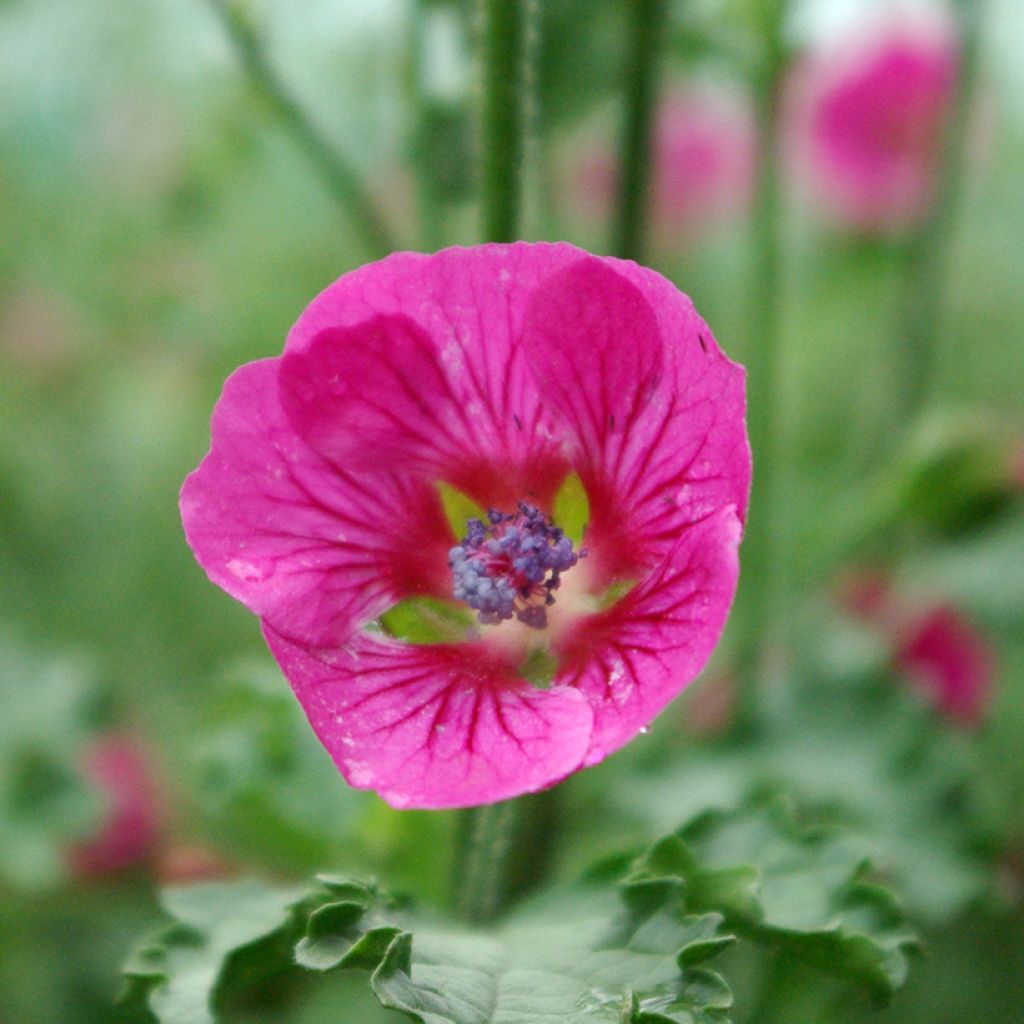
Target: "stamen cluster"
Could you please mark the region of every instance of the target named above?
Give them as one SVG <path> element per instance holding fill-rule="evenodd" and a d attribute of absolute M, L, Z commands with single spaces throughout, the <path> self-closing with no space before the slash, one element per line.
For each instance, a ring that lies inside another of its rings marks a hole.
<path fill-rule="evenodd" d="M 477 610 L 480 623 L 493 624 L 514 618 L 533 628 L 541 629 L 547 626 L 546 607 L 555 603 L 554 591 L 560 586 L 561 574 L 573 566 L 585 552 L 576 553 L 570 538 L 536 507 L 520 501 L 516 513 L 504 513 L 493 508 L 487 511 L 487 523 L 475 517 L 467 520 L 467 537 L 449 551 L 449 562 L 454 578 L 453 596 Z"/>

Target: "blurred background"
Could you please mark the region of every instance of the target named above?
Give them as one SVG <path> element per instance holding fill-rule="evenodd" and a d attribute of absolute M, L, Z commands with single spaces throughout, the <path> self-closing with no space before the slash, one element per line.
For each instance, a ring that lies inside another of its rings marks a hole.
<path fill-rule="evenodd" d="M 476 74 L 471 4 L 457 0 L 259 0 L 245 5 L 185 0 L 2 0 L 0 12 L 0 950 L 0 1021 L 98 1022 L 130 1019 L 113 1006 L 119 967 L 136 939 L 160 920 L 159 885 L 254 872 L 290 879 L 324 868 L 371 873 L 429 903 L 444 901 L 451 816 L 390 810 L 373 795 L 348 790 L 308 728 L 247 612 L 207 582 L 182 539 L 176 492 L 207 449 L 209 415 L 226 375 L 241 362 L 275 354 L 304 304 L 340 274 L 396 248 L 428 249 L 479 241 L 475 156 Z M 851 824 L 924 931 L 929 954 L 880 1021 L 1012 1023 L 1024 1002 L 1024 518 L 1024 6 L 1012 0 L 960 4 L 811 0 L 791 4 L 780 27 L 757 0 L 680 0 L 669 5 L 654 130 L 644 259 L 690 294 L 730 357 L 749 364 L 771 466 L 770 508 L 749 553 L 774 580 L 769 615 L 743 587 L 727 639 L 708 672 L 629 749 L 569 782 L 559 872 L 569 877 L 598 856 L 644 844 L 706 806 L 731 804 L 758 787 L 780 786 L 814 817 Z M 539 0 L 525 237 L 566 240 L 613 253 L 626 30 L 621 0 Z M 261 1002 L 224 1008 L 227 1021 L 386 1021 L 356 977 L 296 981 Z M 872 1016 L 822 977 L 793 975 L 766 1021 L 856 1021 Z M 767 639 L 755 726 L 734 727 L 744 684 L 740 639 L 756 626 Z"/>

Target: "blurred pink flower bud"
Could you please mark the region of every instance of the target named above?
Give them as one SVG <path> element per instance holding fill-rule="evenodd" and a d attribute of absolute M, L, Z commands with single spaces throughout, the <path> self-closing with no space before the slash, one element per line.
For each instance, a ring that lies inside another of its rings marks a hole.
<path fill-rule="evenodd" d="M 755 177 L 755 133 L 751 106 L 738 90 L 705 81 L 669 88 L 660 104 L 655 131 L 653 171 L 649 191 L 650 228 L 655 245 L 664 249 L 684 246 L 721 224 L 742 217 L 750 207 Z M 580 216 L 609 216 L 615 200 L 617 173 L 615 149 L 606 138 L 586 144 L 571 168 L 569 198 Z"/>
<path fill-rule="evenodd" d="M 964 725 L 979 724 L 990 697 L 994 670 L 994 654 L 988 642 L 959 610 L 949 603 L 934 605 L 911 617 L 902 629 L 895 653 L 895 662 L 898 670 L 923 688 L 943 715 Z"/>
<path fill-rule="evenodd" d="M 836 224 L 868 234 L 895 232 L 914 226 L 927 215 L 933 198 L 944 124 L 950 111 L 958 67 L 958 42 L 953 22 L 937 15 L 905 16 L 838 41 L 809 55 L 795 70 L 789 83 L 786 107 L 788 153 L 795 178 Z"/>
<path fill-rule="evenodd" d="M 105 804 L 102 820 L 94 834 L 74 845 L 68 852 L 68 861 L 73 873 L 80 877 L 96 877 L 125 870 L 146 860 L 152 855 L 160 830 L 162 816 L 158 791 L 147 756 L 137 740 L 123 734 L 109 734 L 98 738 L 85 750 L 82 759 L 82 773 L 100 792 Z"/>
<path fill-rule="evenodd" d="M 978 725 L 990 700 L 994 680 L 995 652 L 987 639 L 955 605 L 947 600 L 922 603 L 901 592 L 884 570 L 866 568 L 851 571 L 838 582 L 836 597 L 841 607 L 881 636 L 889 647 L 891 661 L 895 671 L 917 685 L 944 717 L 966 726 Z"/>

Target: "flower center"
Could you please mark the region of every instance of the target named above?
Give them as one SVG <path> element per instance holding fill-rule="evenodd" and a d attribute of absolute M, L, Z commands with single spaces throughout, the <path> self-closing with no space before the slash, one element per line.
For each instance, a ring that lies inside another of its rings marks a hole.
<path fill-rule="evenodd" d="M 493 624 L 514 618 L 531 627 L 542 630 L 547 624 L 547 607 L 555 602 L 554 592 L 561 584 L 561 574 L 576 564 L 585 552 L 575 552 L 570 538 L 536 507 L 520 502 L 515 513 L 507 514 L 495 509 L 488 509 L 486 523 L 478 518 L 467 519 L 467 537 L 449 551 L 449 562 L 453 576 L 453 597 L 477 610 L 480 623 Z"/>

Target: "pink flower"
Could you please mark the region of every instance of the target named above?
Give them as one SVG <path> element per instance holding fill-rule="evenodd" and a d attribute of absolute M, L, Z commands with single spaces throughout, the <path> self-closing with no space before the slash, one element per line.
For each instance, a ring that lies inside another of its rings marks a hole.
<path fill-rule="evenodd" d="M 965 725 L 975 725 L 979 723 L 990 700 L 994 670 L 994 658 L 989 644 L 970 621 L 952 604 L 944 603 L 930 606 L 909 619 L 902 628 L 895 654 L 895 662 L 898 669 L 931 696 L 940 712 L 950 719 Z"/>
<path fill-rule="evenodd" d="M 788 133 L 795 174 L 837 224 L 870 234 L 904 230 L 927 216 L 932 202 L 944 126 L 949 113 L 958 69 L 958 46 L 953 24 L 945 18 L 920 16 L 880 25 L 814 53 L 794 73 L 788 93 Z"/>
<path fill-rule="evenodd" d="M 291 332 L 283 356 L 243 366 L 231 376 L 213 416 L 211 451 L 183 487 L 181 505 L 187 539 L 210 578 L 262 617 L 265 637 L 322 742 L 352 786 L 375 789 L 395 807 L 449 807 L 491 802 L 548 787 L 581 767 L 596 763 L 633 737 L 702 669 L 724 625 L 738 577 L 737 547 L 750 484 L 742 369 L 725 359 L 688 299 L 663 278 L 632 263 L 594 257 L 566 244 L 518 244 L 449 249 L 431 256 L 401 253 L 343 276 L 311 303 Z M 374 621 L 399 601 L 428 596 L 479 620 L 451 643 L 409 643 L 384 635 Z M 575 471 L 590 503 L 584 558 L 550 520 L 555 496 Z M 492 514 L 452 532 L 437 483 L 459 490 Z M 532 685 L 523 674 L 539 655 L 555 668 L 546 686 Z"/>
<path fill-rule="evenodd" d="M 143 862 L 151 856 L 160 833 L 162 816 L 159 796 L 145 752 L 136 740 L 121 734 L 110 734 L 97 739 L 83 752 L 82 773 L 100 792 L 104 802 L 104 811 L 100 826 L 92 836 L 74 845 L 68 852 L 68 862 L 73 872 L 80 877 L 93 877 L 119 872 Z"/>
<path fill-rule="evenodd" d="M 650 225 L 656 245 L 665 250 L 692 243 L 718 225 L 744 215 L 752 199 L 755 175 L 755 137 L 753 116 L 748 104 L 738 92 L 704 82 L 671 88 L 660 103 L 655 132 L 652 178 L 649 190 Z M 575 163 L 568 191 L 570 200 L 577 203 L 585 216 L 607 215 L 612 208 L 616 189 L 616 157 L 606 141 L 592 143 Z"/>
<path fill-rule="evenodd" d="M 849 612 L 878 631 L 890 647 L 890 657 L 895 671 L 916 685 L 945 717 L 962 725 L 972 726 L 979 723 L 990 700 L 993 686 L 995 656 L 989 642 L 960 610 L 948 601 L 916 601 L 896 588 L 888 575 L 880 570 L 864 569 L 853 572 L 840 582 L 839 600 Z"/>

